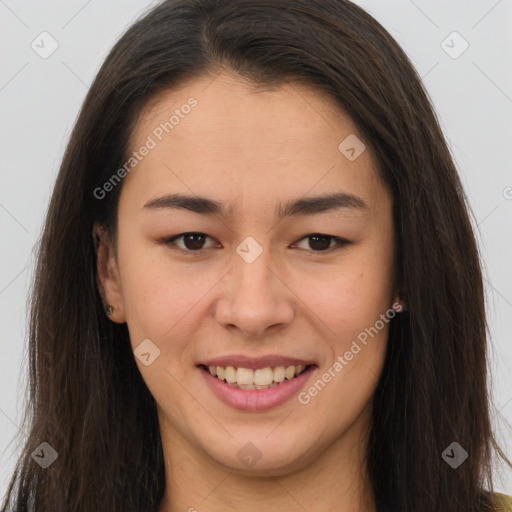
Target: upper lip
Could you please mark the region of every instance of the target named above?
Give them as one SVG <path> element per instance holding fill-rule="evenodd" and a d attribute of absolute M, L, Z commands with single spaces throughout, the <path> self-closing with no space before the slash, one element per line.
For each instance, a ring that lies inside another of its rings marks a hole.
<path fill-rule="evenodd" d="M 285 366 L 292 366 L 302 365 L 306 366 L 316 364 L 312 361 L 304 360 L 294 357 L 290 357 L 282 355 L 270 354 L 265 356 L 255 357 L 244 355 L 229 355 L 206 360 L 200 362 L 199 365 L 228 367 L 228 366 L 248 368 L 254 370 L 268 367 Z"/>

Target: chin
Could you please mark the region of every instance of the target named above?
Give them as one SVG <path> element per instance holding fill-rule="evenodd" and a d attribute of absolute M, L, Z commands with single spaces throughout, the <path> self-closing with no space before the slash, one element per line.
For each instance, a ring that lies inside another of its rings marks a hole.
<path fill-rule="evenodd" d="M 227 444 L 216 444 L 213 452 L 211 446 L 205 447 L 209 456 L 219 464 L 228 470 L 253 476 L 277 476 L 291 473 L 310 463 L 308 453 L 313 453 L 313 447 L 309 450 L 301 448 L 295 437 L 283 434 L 279 435 L 275 432 L 266 438 L 273 429 L 270 429 L 260 436 L 243 435 L 231 438 Z"/>

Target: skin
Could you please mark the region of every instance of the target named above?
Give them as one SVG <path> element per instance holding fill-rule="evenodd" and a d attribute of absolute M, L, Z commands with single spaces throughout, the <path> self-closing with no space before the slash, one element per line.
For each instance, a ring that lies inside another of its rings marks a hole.
<path fill-rule="evenodd" d="M 102 239 L 98 251 L 98 283 L 103 299 L 116 309 L 110 319 L 118 323 L 127 322 L 133 349 L 148 338 L 160 349 L 160 355 L 147 367 L 137 358 L 139 370 L 157 403 L 166 467 L 166 492 L 159 512 L 271 511 L 346 512 L 376 510 L 364 462 L 371 411 L 371 399 L 384 363 L 388 324 L 306 405 L 294 398 L 270 410 L 254 413 L 234 409 L 215 398 L 196 365 L 200 360 L 235 353 L 252 355 L 281 354 L 314 360 L 319 365 L 303 389 L 307 389 L 347 351 L 359 333 L 373 325 L 397 300 L 393 277 L 394 250 L 391 195 L 378 177 L 376 162 L 368 146 L 355 161 L 350 161 L 337 149 L 343 139 L 358 132 L 350 118 L 323 92 L 294 82 L 259 91 L 236 76 L 223 71 L 216 76 L 187 82 L 183 87 L 159 94 L 142 113 L 131 137 L 132 151 L 141 147 L 155 128 L 193 96 L 199 103 L 123 180 L 118 212 L 117 256 L 106 234 L 96 225 L 94 234 Z M 367 205 L 366 209 L 349 208 L 276 220 L 274 206 L 287 200 L 340 190 L 361 197 Z M 201 194 L 231 206 L 231 216 L 203 215 L 188 210 L 143 208 L 149 200 L 170 193 Z M 263 253 L 251 264 L 240 257 L 235 248 L 249 235 L 261 245 Z M 352 243 L 322 251 L 304 235 L 318 233 L 345 238 Z M 247 467 L 236 455 L 250 441 L 262 454 L 255 466 Z M 190 231 L 209 235 L 196 245 L 180 239 L 166 245 L 158 240 Z M 201 255 L 193 253 L 194 247 L 203 247 Z"/>

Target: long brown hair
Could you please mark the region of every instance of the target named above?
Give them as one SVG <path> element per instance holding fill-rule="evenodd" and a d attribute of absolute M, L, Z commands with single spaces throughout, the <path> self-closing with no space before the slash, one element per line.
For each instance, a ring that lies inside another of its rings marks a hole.
<path fill-rule="evenodd" d="M 137 369 L 126 326 L 111 323 L 105 315 L 96 282 L 96 260 L 92 229 L 94 222 L 102 222 L 115 237 L 120 184 L 100 200 L 94 192 L 128 160 L 130 134 L 142 109 L 157 93 L 222 68 L 232 70 L 255 84 L 277 85 L 291 78 L 329 92 L 334 101 L 350 115 L 379 162 L 379 174 L 393 193 L 396 240 L 396 276 L 407 310 L 391 320 L 385 365 L 374 395 L 372 422 L 366 460 L 378 508 L 401 512 L 492 511 L 492 457 L 496 452 L 511 465 L 497 444 L 491 428 L 486 364 L 487 334 L 480 258 L 468 214 L 469 208 L 456 169 L 430 101 L 411 62 L 386 30 L 364 10 L 346 0 L 168 0 L 155 7 L 127 30 L 108 55 L 88 93 L 71 136 L 52 195 L 39 250 L 30 314 L 29 349 L 29 397 L 24 421 L 29 431 L 3 506 L 21 512 L 156 511 L 165 490 L 164 465 L 155 402 Z M 470 455 L 455 471 L 440 455 L 454 441 Z M 44 441 L 56 450 L 58 458 L 44 470 L 31 455 Z"/>

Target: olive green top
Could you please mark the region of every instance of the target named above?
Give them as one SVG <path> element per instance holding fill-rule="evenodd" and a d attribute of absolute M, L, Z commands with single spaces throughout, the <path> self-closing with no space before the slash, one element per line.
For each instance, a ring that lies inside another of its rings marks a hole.
<path fill-rule="evenodd" d="M 495 500 L 497 504 L 498 508 L 496 509 L 500 512 L 512 512 L 512 497 L 499 493 L 495 493 Z"/>

